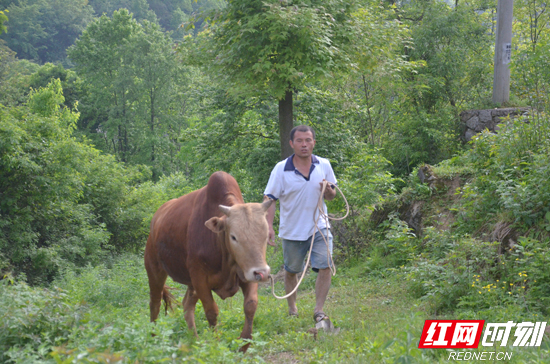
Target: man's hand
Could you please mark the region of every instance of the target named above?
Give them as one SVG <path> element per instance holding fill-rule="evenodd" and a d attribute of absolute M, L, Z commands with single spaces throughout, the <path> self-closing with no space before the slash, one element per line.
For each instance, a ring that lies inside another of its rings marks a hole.
<path fill-rule="evenodd" d="M 333 184 L 329 182 L 328 182 L 325 190 L 324 197 L 325 200 L 329 201 L 335 198 L 336 194 L 336 191 Z M 320 187 L 322 191 L 323 185 L 323 183 L 327 180 L 323 179 L 323 182 L 320 182 Z"/>
<path fill-rule="evenodd" d="M 275 239 L 275 234 L 274 230 L 272 226 L 270 226 L 269 231 L 269 233 L 268 244 L 272 246 L 276 246 Z"/>

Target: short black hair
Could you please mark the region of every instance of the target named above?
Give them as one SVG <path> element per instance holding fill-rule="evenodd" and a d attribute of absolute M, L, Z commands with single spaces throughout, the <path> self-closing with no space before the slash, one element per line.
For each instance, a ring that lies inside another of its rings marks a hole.
<path fill-rule="evenodd" d="M 294 137 L 296 131 L 305 132 L 311 132 L 314 140 L 315 140 L 315 133 L 314 129 L 310 126 L 306 125 L 300 125 L 293 128 L 290 133 L 290 140 L 293 141 Z"/>

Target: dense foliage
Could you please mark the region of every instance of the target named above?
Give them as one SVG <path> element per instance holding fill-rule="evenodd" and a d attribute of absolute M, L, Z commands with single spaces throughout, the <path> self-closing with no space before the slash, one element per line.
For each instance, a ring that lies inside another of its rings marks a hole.
<path fill-rule="evenodd" d="M 543 267 L 549 265 L 550 221 L 550 187 L 548 183 L 550 164 L 547 157 L 550 150 L 547 137 L 550 125 L 550 119 L 538 115 L 526 120 L 509 121 L 496 135 L 484 133 L 475 141 L 472 149 L 463 155 L 453 159 L 439 167 L 442 171 L 461 171 L 470 179 L 459 191 L 461 198 L 449 206 L 454 212 L 456 220 L 452 228 L 444 233 L 432 228 L 420 239 L 413 238 L 410 244 L 416 247 L 409 253 L 409 259 L 415 263 L 411 270 L 412 288 L 421 296 L 430 297 L 435 310 L 454 310 L 459 306 L 464 316 L 492 317 L 496 320 L 531 315 L 534 320 L 548 315 L 548 295 L 550 291 L 550 280 Z"/>
<path fill-rule="evenodd" d="M 76 63 L 75 69 L 87 82 L 87 93 L 83 100 L 83 111 L 87 113 L 81 125 L 94 136 L 95 143 L 124 162 L 149 164 L 152 168 L 154 178 L 180 170 L 175 156 L 181 147 L 177 139 L 186 125 L 187 108 L 181 106 L 185 99 L 188 84 L 186 71 L 172 54 L 170 38 L 154 23 L 146 21 L 141 24 L 137 23 L 127 11 L 114 11 L 112 19 L 104 16 L 91 24 L 76 43 L 69 51 L 70 58 Z"/>
<path fill-rule="evenodd" d="M 52 280 L 61 270 L 71 266 L 83 267 L 90 263 L 96 264 L 117 251 L 128 250 L 139 251 L 147 232 L 147 221 L 160 204 L 187 191 L 183 176 L 175 174 L 169 178 L 165 178 L 155 185 L 145 181 L 151 178 L 149 169 L 143 166 L 126 166 L 116 161 L 113 156 L 102 154 L 85 140 L 80 141 L 73 135 L 79 114 L 61 105 L 64 101 L 60 81 L 57 79 L 44 88 L 32 92 L 26 105 L 2 110 L 0 129 L 0 177 L 1 195 L 0 205 L 2 233 L 0 237 L 0 265 L 2 269 L 25 273 L 31 283 L 45 283 Z"/>
<path fill-rule="evenodd" d="M 16 52 L 22 58 L 33 60 L 42 63 L 49 61 L 64 61 L 66 57 L 66 50 L 82 32 L 93 18 L 93 10 L 86 0 L 62 0 L 54 1 L 32 0 L 30 1 L 3 1 L 1 5 L 9 11 L 9 19 L 6 23 L 7 31 L 2 37 L 10 48 Z"/>
<path fill-rule="evenodd" d="M 0 9 L 5 10 L 0 13 L 0 29 L 8 29 L 1 37 L 12 50 L 16 51 L 19 57 L 40 63 L 53 62 L 59 62 L 65 65 L 72 65 L 66 54 L 66 49 L 74 43 L 94 17 L 100 17 L 105 14 L 109 16 L 119 9 L 128 9 L 138 21 L 158 22 L 162 29 L 170 32 L 175 39 L 180 39 L 187 33 L 180 26 L 191 18 L 193 14 L 204 12 L 222 7 L 224 3 L 222 0 L 203 0 L 197 1 L 183 0 L 37 0 L 1 0 Z M 203 22 L 197 22 L 196 26 L 200 29 Z"/>

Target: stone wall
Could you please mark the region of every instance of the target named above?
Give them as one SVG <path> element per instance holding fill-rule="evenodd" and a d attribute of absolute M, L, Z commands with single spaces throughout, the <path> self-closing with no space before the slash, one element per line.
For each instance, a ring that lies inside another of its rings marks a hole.
<path fill-rule="evenodd" d="M 460 115 L 461 121 L 464 127 L 463 138 L 466 142 L 471 140 L 472 137 L 478 133 L 486 129 L 492 132 L 496 132 L 498 129 L 498 125 L 502 120 L 508 116 L 512 118 L 519 115 L 527 115 L 531 108 L 522 107 L 524 108 L 505 108 L 463 111 Z"/>

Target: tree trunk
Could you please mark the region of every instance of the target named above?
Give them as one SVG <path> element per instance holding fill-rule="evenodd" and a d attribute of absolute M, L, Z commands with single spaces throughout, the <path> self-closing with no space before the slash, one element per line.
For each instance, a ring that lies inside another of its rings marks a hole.
<path fill-rule="evenodd" d="M 289 144 L 290 136 L 291 131 L 294 126 L 293 117 L 293 95 L 292 90 L 288 89 L 286 92 L 284 99 L 279 100 L 279 129 L 281 149 L 281 159 L 284 159 L 292 155 L 293 151 Z"/>
<path fill-rule="evenodd" d="M 151 159 L 152 173 L 152 177 L 153 181 L 155 181 L 157 176 L 156 174 L 155 161 L 155 129 L 154 120 L 155 116 L 154 111 L 154 93 L 152 87 L 150 90 L 150 127 L 152 143 L 151 148 Z"/>
<path fill-rule="evenodd" d="M 155 161 L 155 135 L 154 124 L 155 114 L 154 95 L 154 91 L 151 87 L 150 92 L 150 122 L 151 138 L 153 139 L 151 151 L 151 161 L 153 165 Z"/>

